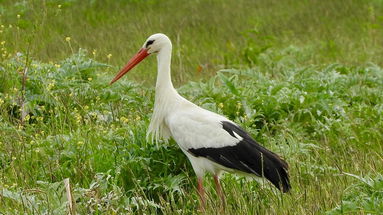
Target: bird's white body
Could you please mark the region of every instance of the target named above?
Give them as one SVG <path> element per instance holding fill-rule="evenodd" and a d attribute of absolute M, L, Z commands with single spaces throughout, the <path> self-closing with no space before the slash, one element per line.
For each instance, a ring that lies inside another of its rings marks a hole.
<path fill-rule="evenodd" d="M 215 163 L 203 157 L 196 157 L 187 151 L 192 148 L 196 148 L 211 147 L 216 148 L 228 146 L 232 146 L 239 142 L 239 140 L 233 137 L 222 128 L 221 121 L 231 121 L 226 118 L 217 114 L 204 109 L 194 104 L 177 94 L 177 96 L 167 97 L 172 98 L 172 102 L 167 102 L 167 104 L 171 104 L 171 111 L 165 114 L 162 124 L 163 128 L 159 130 L 166 132 L 158 135 L 165 137 L 169 135 L 174 139 L 182 150 L 187 156 L 191 162 L 192 165 L 197 176 L 202 177 L 206 171 L 215 174 L 217 174 L 224 169 L 221 165 Z"/>

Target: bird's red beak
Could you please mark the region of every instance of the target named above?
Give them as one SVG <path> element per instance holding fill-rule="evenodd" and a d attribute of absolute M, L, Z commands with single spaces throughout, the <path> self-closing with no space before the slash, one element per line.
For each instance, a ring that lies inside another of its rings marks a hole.
<path fill-rule="evenodd" d="M 133 68 L 140 62 L 149 55 L 148 51 L 149 50 L 145 48 L 141 48 L 137 54 L 129 60 L 129 61 L 120 71 L 113 79 L 110 83 L 111 84 L 112 84 L 118 80 L 123 76 L 129 71 Z"/>

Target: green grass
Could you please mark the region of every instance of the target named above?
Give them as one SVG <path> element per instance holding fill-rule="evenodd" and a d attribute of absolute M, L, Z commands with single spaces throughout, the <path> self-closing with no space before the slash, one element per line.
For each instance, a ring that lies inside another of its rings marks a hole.
<path fill-rule="evenodd" d="M 222 180 L 227 199 L 227 207 L 221 214 L 379 214 L 383 209 L 383 186 L 382 182 L 383 162 L 383 74 L 381 49 L 378 44 L 382 42 L 382 1 L 374 1 L 274 1 L 210 1 L 206 2 L 176 1 L 95 1 L 3 1 L 0 7 L 2 30 L 2 59 L 0 66 L 0 214 L 68 214 L 66 191 L 63 180 L 69 177 L 77 213 L 85 214 L 196 214 L 198 206 L 198 196 L 195 190 L 196 179 L 189 163 L 174 141 L 156 144 L 146 141 L 146 131 L 153 106 L 155 59 L 148 59 L 116 84 L 109 86 L 109 82 L 120 66 L 138 49 L 149 34 L 160 31 L 168 34 L 174 42 L 173 76 L 181 94 L 202 107 L 225 115 L 247 129 L 256 140 L 285 158 L 289 164 L 293 190 L 288 194 L 282 194 L 266 182 L 249 181 L 245 178 L 227 174 Z M 206 177 L 208 196 L 207 214 L 217 214 L 219 203 L 210 178 Z M 202 65 L 202 72 L 198 72 L 197 65 Z"/>
<path fill-rule="evenodd" d="M 148 35 L 158 32 L 162 32 L 170 36 L 174 43 L 173 68 L 175 72 L 173 76 L 176 84 L 185 84 L 191 79 L 196 80 L 209 78 L 219 69 L 233 66 L 238 67 L 257 64 L 257 57 L 268 49 L 280 49 L 292 45 L 305 48 L 307 57 L 300 62 L 306 65 L 338 62 L 356 65 L 372 61 L 379 65 L 383 63 L 380 45 L 383 41 L 383 4 L 381 0 L 345 0 L 341 1 L 325 0 L 305 0 L 301 1 L 287 0 L 265 0 L 251 1 L 247 0 L 227 1 L 218 0 L 200 1 L 122 0 L 113 1 L 105 0 L 52 0 L 42 1 L 38 0 L 20 1 L 3 0 L 0 6 L 1 22 L 4 26 L 1 36 L 6 43 L 7 53 L 30 52 L 33 58 L 47 62 L 61 60 L 74 53 L 79 48 L 85 48 L 92 54 L 95 49 L 95 59 L 103 62 L 107 62 L 119 68 L 137 51 Z M 154 79 L 150 74 L 155 68 L 155 61 L 140 66 L 137 73 L 132 73 L 130 78 L 152 84 Z M 65 41 L 65 37 L 71 37 L 71 46 Z M 198 73 L 198 67 L 202 67 L 202 73 Z M 107 58 L 107 54 L 112 54 L 111 59 Z"/>

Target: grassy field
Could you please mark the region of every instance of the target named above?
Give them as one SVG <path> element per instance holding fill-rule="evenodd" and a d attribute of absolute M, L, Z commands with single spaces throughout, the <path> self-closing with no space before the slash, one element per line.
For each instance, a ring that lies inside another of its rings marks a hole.
<path fill-rule="evenodd" d="M 290 165 L 292 192 L 283 195 L 266 182 L 261 183 L 233 175 L 226 174 L 222 180 L 227 199 L 227 208 L 221 208 L 211 181 L 206 179 L 209 199 L 206 214 L 383 214 L 383 48 L 383 1 L 331 0 L 294 1 L 290 0 L 228 1 L 166 1 L 154 0 L 142 1 L 74 0 L 18 1 L 2 0 L 0 6 L 0 38 L 1 45 L 0 82 L 0 214 L 68 214 L 68 192 L 63 179 L 69 179 L 75 210 L 79 214 L 197 214 L 198 198 L 195 188 L 196 179 L 189 163 L 175 142 L 153 144 L 145 138 L 153 106 L 156 60 L 152 57 L 114 85 L 107 85 L 114 74 L 140 47 L 148 35 L 158 32 L 166 33 L 173 40 L 173 78 L 180 93 L 202 107 L 225 115 L 247 129 L 257 141 L 284 157 Z"/>
<path fill-rule="evenodd" d="M 87 49 L 92 58 L 119 67 L 126 62 L 149 35 L 158 32 L 164 32 L 172 38 L 174 44 L 173 71 L 174 80 L 179 86 L 187 83 L 190 79 L 197 80 L 210 78 L 219 69 L 230 67 L 252 66 L 256 65 L 258 56 L 267 50 L 284 48 L 292 45 L 301 47 L 308 56 L 300 62 L 307 65 L 338 62 L 356 65 L 369 62 L 383 65 L 381 44 L 383 43 L 383 5 L 381 0 L 344 0 L 340 1 L 326 0 L 305 0 L 298 2 L 291 0 L 265 0 L 251 1 L 247 0 L 227 1 L 217 0 L 201 1 L 119 0 L 115 1 L 103 0 L 49 0 L 43 1 L 39 0 L 19 1 L 3 0 L 0 6 L 2 27 L 1 36 L 6 43 L 7 53 L 30 52 L 32 57 L 45 62 L 61 60 L 81 48 Z M 142 65 L 136 73 L 131 74 L 129 78 L 140 82 L 147 81 L 151 87 L 154 79 L 150 72 L 155 71 L 155 61 Z M 66 42 L 65 37 L 71 37 L 71 46 Z M 203 69 L 201 74 L 195 75 L 199 67 Z"/>

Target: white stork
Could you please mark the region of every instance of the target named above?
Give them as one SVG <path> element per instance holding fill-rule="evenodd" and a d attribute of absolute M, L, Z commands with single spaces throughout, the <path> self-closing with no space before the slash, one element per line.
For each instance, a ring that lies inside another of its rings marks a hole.
<path fill-rule="evenodd" d="M 171 72 L 170 68 L 171 60 L 172 44 L 169 38 L 163 34 L 159 33 L 150 36 L 139 51 L 115 77 L 110 84 L 114 83 L 141 61 L 152 53 L 156 53 L 158 66 L 155 97 L 154 110 L 148 130 L 148 135 L 152 135 L 156 141 L 161 138 L 167 140 L 171 137 L 175 140 L 181 149 L 186 155 L 190 161 L 198 179 L 198 193 L 200 197 L 202 210 L 205 206 L 205 197 L 203 185 L 203 177 L 205 173 L 211 173 L 214 177 L 217 192 L 224 204 L 225 200 L 219 180 L 219 176 L 222 171 L 244 173 L 266 178 L 280 190 L 285 193 L 291 189 L 288 172 L 288 164 L 277 155 L 260 145 L 243 129 L 235 123 L 225 117 L 204 109 L 183 98 L 174 88 L 171 79 Z"/>

